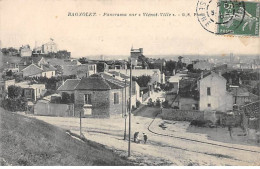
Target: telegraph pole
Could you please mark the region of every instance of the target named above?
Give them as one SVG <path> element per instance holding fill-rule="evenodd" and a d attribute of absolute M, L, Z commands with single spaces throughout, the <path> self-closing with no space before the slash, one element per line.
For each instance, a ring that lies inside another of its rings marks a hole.
<path fill-rule="evenodd" d="M 124 135 L 124 140 L 126 140 L 126 126 L 127 128 L 126 124 L 127 112 L 127 105 L 126 96 L 127 98 L 126 94 L 127 90 L 126 89 L 126 78 L 125 81 L 125 99 L 124 97 L 125 101 L 124 99 L 125 103 L 125 111 L 124 116 L 125 122 Z"/>
<path fill-rule="evenodd" d="M 131 91 L 132 87 L 132 62 L 130 57 L 130 80 L 129 95 L 130 99 L 129 100 L 129 135 L 128 150 L 128 157 L 132 156 L 131 155 L 130 151 L 131 149 L 130 150 L 131 140 L 131 111 L 132 107 L 131 104 L 132 90 Z"/>
<path fill-rule="evenodd" d="M 80 112 L 80 138 L 82 135 L 82 127 L 81 114 L 81 110 Z"/>

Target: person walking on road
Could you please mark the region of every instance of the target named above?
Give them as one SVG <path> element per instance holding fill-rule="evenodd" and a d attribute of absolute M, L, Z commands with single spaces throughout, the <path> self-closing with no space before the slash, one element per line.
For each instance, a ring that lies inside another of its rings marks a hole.
<path fill-rule="evenodd" d="M 144 133 L 143 132 L 144 144 L 146 144 L 148 138 L 146 134 Z"/>
<path fill-rule="evenodd" d="M 232 137 L 232 126 L 230 125 L 229 124 L 228 128 L 231 139 Z"/>

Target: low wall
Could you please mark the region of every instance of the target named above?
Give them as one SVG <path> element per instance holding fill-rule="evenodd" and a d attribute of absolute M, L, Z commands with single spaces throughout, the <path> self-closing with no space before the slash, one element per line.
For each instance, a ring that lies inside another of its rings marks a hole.
<path fill-rule="evenodd" d="M 168 120 L 185 121 L 190 121 L 199 119 L 203 120 L 204 118 L 204 113 L 203 111 L 191 110 L 181 110 L 167 109 L 163 109 L 162 114 L 159 116 L 163 119 Z"/>

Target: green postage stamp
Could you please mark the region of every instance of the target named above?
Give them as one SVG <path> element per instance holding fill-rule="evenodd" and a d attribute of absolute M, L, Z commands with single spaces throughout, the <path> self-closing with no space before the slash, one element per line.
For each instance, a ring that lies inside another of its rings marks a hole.
<path fill-rule="evenodd" d="M 226 0 L 198 0 L 196 11 L 199 22 L 204 29 L 211 33 L 217 34 L 218 35 L 222 35 L 226 34 L 230 35 L 247 36 L 251 36 L 259 37 L 259 29 L 260 7 L 260 1 L 248 1 Z"/>
<path fill-rule="evenodd" d="M 236 35 L 255 36 L 259 36 L 259 17 L 260 3 L 258 2 L 243 1 L 239 2 L 227 1 L 220 1 L 219 12 L 219 21 L 218 28 L 218 33 L 224 33 Z"/>

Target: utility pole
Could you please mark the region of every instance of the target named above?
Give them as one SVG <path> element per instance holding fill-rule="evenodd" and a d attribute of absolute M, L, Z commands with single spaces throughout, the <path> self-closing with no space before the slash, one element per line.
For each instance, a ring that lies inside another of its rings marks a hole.
<path fill-rule="evenodd" d="M 129 95 L 130 99 L 129 100 L 129 135 L 128 150 L 128 157 L 132 156 L 131 155 L 130 151 L 131 149 L 130 150 L 131 140 L 131 111 L 132 107 L 131 103 L 132 89 L 131 91 L 132 87 L 132 62 L 130 57 L 130 80 Z"/>
<path fill-rule="evenodd" d="M 126 89 L 126 78 L 125 81 L 125 99 L 124 97 L 125 101 L 124 99 L 125 103 L 125 111 L 124 116 L 125 122 L 124 135 L 124 140 L 126 140 L 126 125 L 127 111 L 127 103 L 126 99 L 127 95 L 126 97 L 127 92 L 126 94 L 127 90 Z"/>
<path fill-rule="evenodd" d="M 81 110 L 80 112 L 80 138 L 82 135 L 82 127 L 81 114 Z"/>

